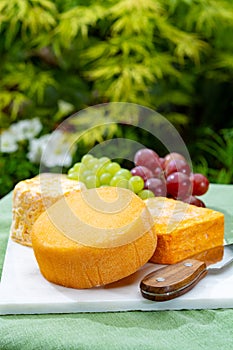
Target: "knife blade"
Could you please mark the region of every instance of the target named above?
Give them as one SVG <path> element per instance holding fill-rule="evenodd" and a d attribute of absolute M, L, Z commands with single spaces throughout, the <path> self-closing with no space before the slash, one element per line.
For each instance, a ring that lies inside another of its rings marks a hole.
<path fill-rule="evenodd" d="M 221 271 L 233 262 L 233 244 L 229 244 L 227 245 L 213 248 L 205 252 L 199 254 L 194 257 L 184 260 L 175 264 L 165 266 L 154 271 L 145 276 L 140 283 L 140 290 L 143 297 L 153 301 L 165 301 L 173 299 L 184 294 L 190 290 L 202 279 L 209 273 L 218 273 Z"/>

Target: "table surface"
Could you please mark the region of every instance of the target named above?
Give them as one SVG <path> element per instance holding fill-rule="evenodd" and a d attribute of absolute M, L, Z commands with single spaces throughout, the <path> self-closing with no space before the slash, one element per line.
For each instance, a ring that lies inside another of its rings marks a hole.
<path fill-rule="evenodd" d="M 0 317 L 0 349 L 9 350 L 58 349 L 131 349 L 159 349 L 175 350 L 190 349 L 202 349 L 206 350 L 221 349 L 228 350 L 233 349 L 233 309 L 221 309 L 217 310 L 195 310 L 140 312 L 141 311 L 100 313 L 55 314 L 43 315 L 13 315 Z M 233 185 L 211 185 L 207 194 L 202 197 L 208 207 L 221 211 L 225 214 L 226 234 L 229 240 L 233 235 Z M 4 260 L 4 256 L 9 235 L 9 229 L 11 222 L 11 193 L 0 201 L 0 274 Z"/>

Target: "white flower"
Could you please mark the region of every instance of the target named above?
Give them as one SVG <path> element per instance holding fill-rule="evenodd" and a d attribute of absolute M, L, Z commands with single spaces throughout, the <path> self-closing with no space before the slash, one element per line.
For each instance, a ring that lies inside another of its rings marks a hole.
<path fill-rule="evenodd" d="M 71 149 L 71 145 L 66 138 L 63 132 L 59 131 L 61 130 L 57 130 L 52 133 L 50 138 L 43 153 L 42 160 L 41 160 L 43 164 L 49 167 L 58 166 L 62 166 L 67 167 L 71 165 L 72 161 Z"/>
<path fill-rule="evenodd" d="M 3 131 L 0 135 L 0 151 L 3 153 L 10 153 L 15 152 L 18 148 L 17 139 L 16 141 L 15 135 L 8 131 Z"/>
<path fill-rule="evenodd" d="M 13 133 L 18 141 L 26 140 L 30 140 L 37 136 L 42 129 L 43 126 L 42 125 L 39 119 L 40 118 L 35 118 L 30 120 L 28 119 L 27 119 L 20 121 L 17 123 L 12 124 L 9 129 L 10 132 Z"/>
<path fill-rule="evenodd" d="M 48 135 L 44 135 L 37 139 L 34 139 L 30 140 L 29 145 L 29 151 L 27 155 L 28 159 L 33 163 L 40 163 L 43 152 L 46 147 L 48 141 L 50 137 L 49 133 Z"/>
<path fill-rule="evenodd" d="M 63 132 L 56 130 L 50 135 L 45 135 L 37 139 L 31 140 L 29 146 L 29 152 L 27 156 L 31 162 L 36 163 L 41 162 L 45 166 L 50 168 L 51 167 L 59 166 L 64 167 L 69 167 L 72 163 L 71 144 L 66 138 Z"/>

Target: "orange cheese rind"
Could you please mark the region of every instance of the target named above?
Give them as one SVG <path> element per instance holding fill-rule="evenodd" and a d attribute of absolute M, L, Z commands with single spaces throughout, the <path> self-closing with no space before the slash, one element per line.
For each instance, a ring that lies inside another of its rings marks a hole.
<path fill-rule="evenodd" d="M 173 264 L 204 251 L 215 247 L 222 246 L 224 242 L 224 214 L 214 210 L 206 208 L 201 208 L 179 201 L 162 197 L 155 197 L 144 200 L 154 220 L 154 226 L 158 239 L 157 247 L 150 261 L 159 264 Z"/>
<path fill-rule="evenodd" d="M 103 187 L 71 194 L 57 202 L 46 211 L 40 215 L 33 227 L 32 234 L 32 246 L 42 275 L 51 282 L 73 288 L 89 288 L 96 286 L 108 284 L 121 279 L 135 272 L 148 261 L 154 252 L 157 242 L 157 237 L 151 220 L 151 216 L 143 200 L 130 191 L 121 188 Z M 105 210 L 101 211 L 95 208 L 95 201 L 90 206 L 86 200 L 85 195 L 86 191 L 90 194 L 95 190 L 106 204 L 111 197 L 119 201 L 119 196 L 123 196 L 123 202 L 128 204 L 114 211 L 112 206 L 111 211 Z M 77 234 L 71 235 L 74 230 Z"/>

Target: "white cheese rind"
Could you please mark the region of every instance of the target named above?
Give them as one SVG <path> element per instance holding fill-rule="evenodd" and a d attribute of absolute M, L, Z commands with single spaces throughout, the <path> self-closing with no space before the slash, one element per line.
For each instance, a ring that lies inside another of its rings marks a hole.
<path fill-rule="evenodd" d="M 30 235 L 33 224 L 42 212 L 64 196 L 65 196 L 74 191 L 79 191 L 85 188 L 85 185 L 77 181 L 68 179 L 66 175 L 60 174 L 49 174 L 45 173 L 37 176 L 36 177 L 19 182 L 15 187 L 13 192 L 12 215 L 12 223 L 10 231 L 11 238 L 15 241 L 24 245 L 31 246 L 31 237 Z"/>

